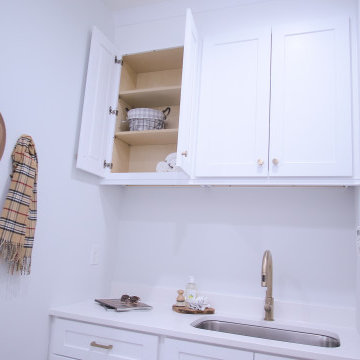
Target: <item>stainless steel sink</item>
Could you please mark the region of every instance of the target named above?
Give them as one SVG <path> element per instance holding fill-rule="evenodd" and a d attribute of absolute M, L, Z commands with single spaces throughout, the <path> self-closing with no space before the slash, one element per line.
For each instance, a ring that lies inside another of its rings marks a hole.
<path fill-rule="evenodd" d="M 326 334 L 306 329 L 303 330 L 299 328 L 288 328 L 288 329 L 280 327 L 265 326 L 261 324 L 233 322 L 215 319 L 208 319 L 204 320 L 200 319 L 190 324 L 196 328 L 246 336 L 279 341 L 308 345 L 323 347 L 328 347 L 332 348 L 341 346 L 339 338 L 336 334 Z"/>

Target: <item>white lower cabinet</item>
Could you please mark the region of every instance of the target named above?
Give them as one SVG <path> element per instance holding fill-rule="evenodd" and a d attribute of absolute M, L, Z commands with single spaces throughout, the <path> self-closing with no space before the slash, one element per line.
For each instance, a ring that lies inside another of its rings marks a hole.
<path fill-rule="evenodd" d="M 50 349 L 50 360 L 70 359 L 85 360 L 102 360 L 106 359 L 133 360 L 157 360 L 158 352 L 158 336 L 120 329 L 63 319 L 56 317 L 53 321 Z"/>
<path fill-rule="evenodd" d="M 254 359 L 255 360 L 297 360 L 294 358 L 290 358 L 270 355 L 264 354 L 255 354 Z"/>
<path fill-rule="evenodd" d="M 128 330 L 115 328 L 55 317 L 52 321 L 51 337 L 48 360 L 103 360 L 107 359 L 128 360 L 295 360 L 295 358 L 290 358 L 273 355 L 260 354 L 249 351 L 232 348 L 227 347 L 165 337 L 160 342 L 160 336 L 153 334 L 149 334 Z"/>
<path fill-rule="evenodd" d="M 204 344 L 165 338 L 164 345 L 160 360 L 253 360 L 254 356 L 252 352 L 218 346 Z"/>
<path fill-rule="evenodd" d="M 49 359 L 50 360 L 80 360 L 78 359 L 72 358 L 58 355 L 54 354 L 50 354 Z"/>

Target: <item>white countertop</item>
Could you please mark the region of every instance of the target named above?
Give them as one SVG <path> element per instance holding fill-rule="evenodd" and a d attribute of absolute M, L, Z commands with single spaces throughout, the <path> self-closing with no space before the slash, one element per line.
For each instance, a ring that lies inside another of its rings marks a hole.
<path fill-rule="evenodd" d="M 163 304 L 151 304 L 154 308 L 149 311 L 141 311 L 117 312 L 105 309 L 93 301 L 52 308 L 49 315 L 57 317 L 107 326 L 137 331 L 181 339 L 236 348 L 251 351 L 312 360 L 360 360 L 360 336 L 356 329 L 349 327 L 338 327 L 319 325 L 312 323 L 287 323 L 283 321 L 266 322 L 261 321 L 264 325 L 274 327 L 278 326 L 297 327 L 319 330 L 323 332 L 335 333 L 339 336 L 341 344 L 340 348 L 329 348 L 289 343 L 285 342 L 224 333 L 194 328 L 191 323 L 200 318 L 223 317 L 228 319 L 249 322 L 259 321 L 259 319 L 240 317 L 218 312 L 214 315 L 191 315 L 175 313 L 170 307 Z"/>

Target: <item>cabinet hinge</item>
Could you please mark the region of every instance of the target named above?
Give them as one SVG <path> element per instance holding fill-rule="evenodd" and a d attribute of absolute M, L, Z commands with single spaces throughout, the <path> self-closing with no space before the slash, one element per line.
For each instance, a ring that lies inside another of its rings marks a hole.
<path fill-rule="evenodd" d="M 113 165 L 113 163 L 107 163 L 106 160 L 104 160 L 103 167 L 106 168 L 112 169 Z"/>
<path fill-rule="evenodd" d="M 109 108 L 109 114 L 112 115 L 116 115 L 117 117 L 118 113 L 118 110 L 114 109 L 112 109 L 111 105 Z"/>
<path fill-rule="evenodd" d="M 123 60 L 122 59 L 118 59 L 117 55 L 116 57 L 115 55 L 115 64 L 118 64 L 123 65 Z"/>

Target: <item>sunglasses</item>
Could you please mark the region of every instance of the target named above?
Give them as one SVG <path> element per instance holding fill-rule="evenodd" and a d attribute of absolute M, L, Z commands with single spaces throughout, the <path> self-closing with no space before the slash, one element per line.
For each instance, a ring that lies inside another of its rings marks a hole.
<path fill-rule="evenodd" d="M 134 304 L 139 303 L 137 302 L 141 299 L 137 296 L 132 296 L 126 295 L 122 295 L 120 299 L 121 302 L 125 302 Z"/>

